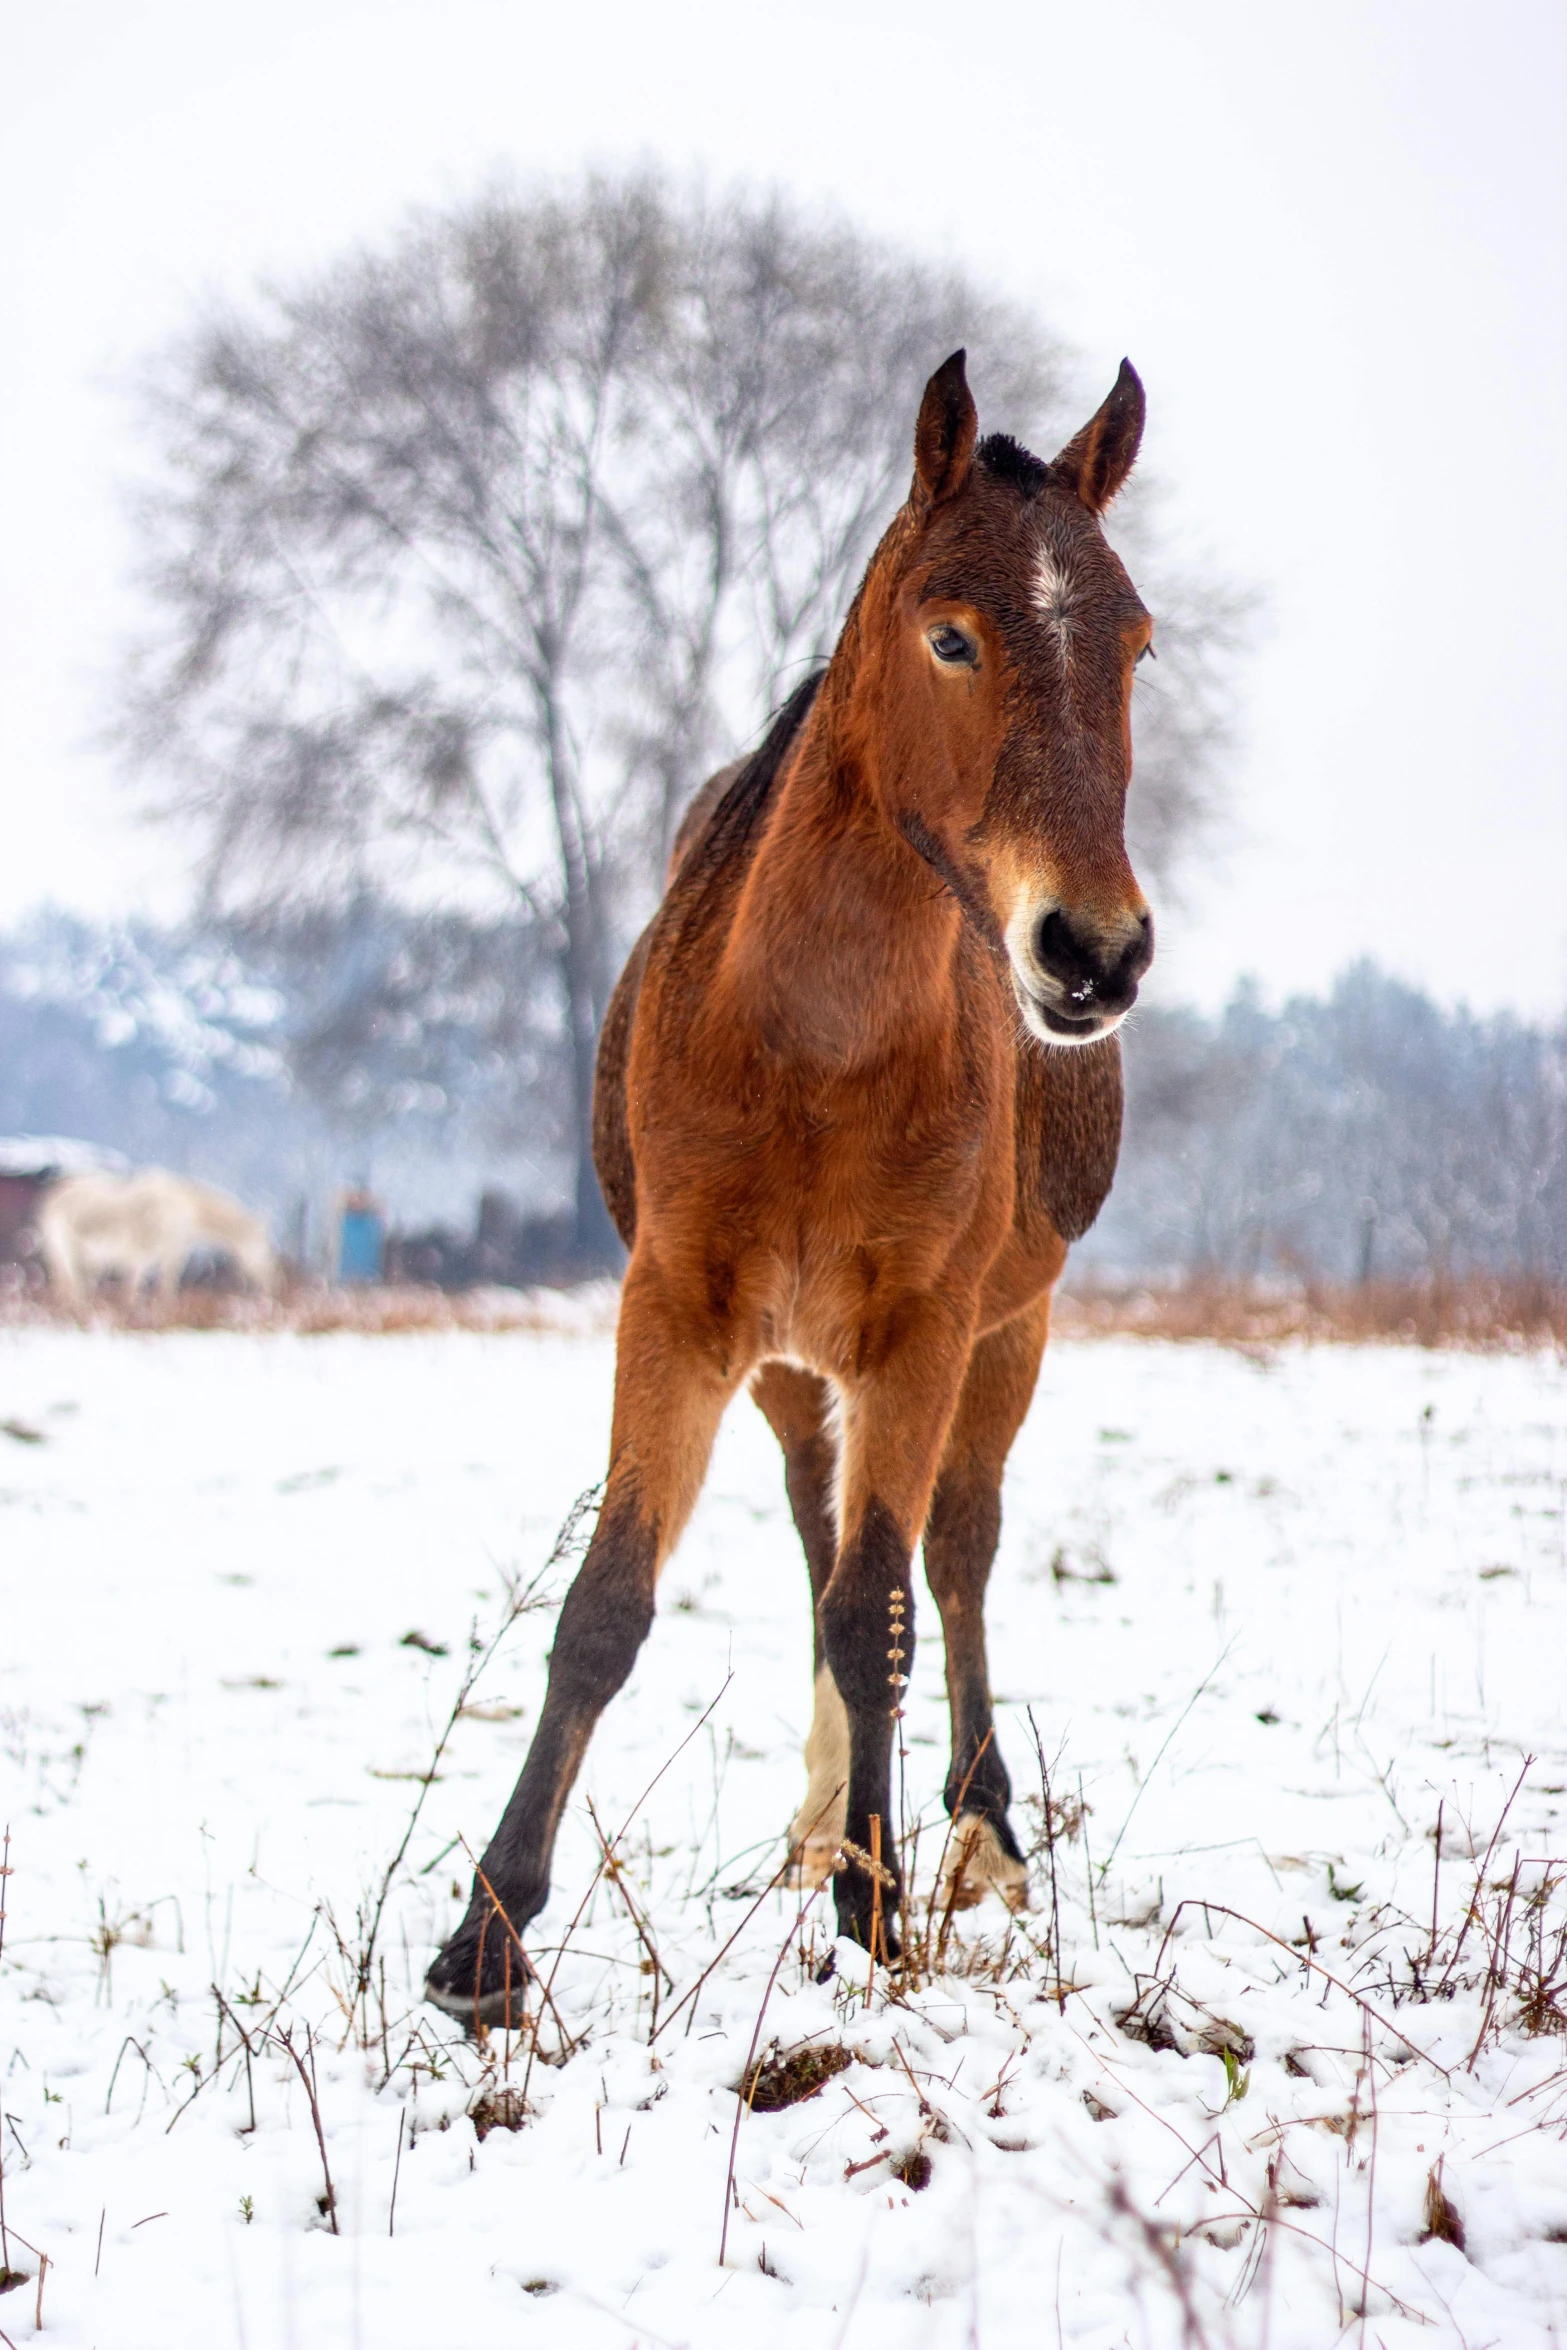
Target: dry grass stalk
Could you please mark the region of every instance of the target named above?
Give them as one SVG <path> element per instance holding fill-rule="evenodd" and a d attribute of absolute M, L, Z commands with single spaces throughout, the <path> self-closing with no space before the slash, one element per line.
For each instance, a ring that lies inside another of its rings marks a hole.
<path fill-rule="evenodd" d="M 649 2035 L 649 2047 L 682 2011 L 693 2004 L 701 1991 L 767 1898 L 782 1884 L 796 1860 L 798 1847 L 792 1846 L 767 1883 L 756 1896 L 713 1959 Z M 807 1826 L 804 1842 L 834 1807 L 845 1789 L 841 1783 Z"/>
<path fill-rule="evenodd" d="M 1424 2227 L 1421 2241 L 1439 2240 L 1451 2243 L 1460 2253 L 1466 2249 L 1466 2234 L 1460 2214 L 1444 2190 L 1442 2179 L 1445 2158 L 1439 2158 L 1428 2174 L 1424 2200 Z"/>
<path fill-rule="evenodd" d="M 1166 2279 L 1181 2311 L 1183 2346 L 1191 2346 L 1191 2350 L 1207 2350 L 1207 2337 L 1197 2316 L 1184 2263 L 1178 2250 L 1178 2241 L 1136 2208 L 1120 2178 L 1112 2178 L 1108 2194 L 1112 2210 L 1132 2223 Z"/>
<path fill-rule="evenodd" d="M 146 1332 L 172 1330 L 261 1333 L 393 1335 L 448 1331 L 488 1333 L 570 1332 L 601 1334 L 614 1329 L 614 1297 L 610 1284 L 595 1285 L 586 1310 L 563 1306 L 564 1293 L 543 1289 L 523 1291 L 493 1289 L 453 1293 L 422 1285 L 340 1288 L 297 1279 L 273 1297 L 207 1288 L 186 1288 L 168 1302 L 148 1292 L 131 1298 L 116 1290 L 99 1292 L 88 1317 L 94 1327 Z M 76 1317 L 58 1310 L 46 1292 L 24 1288 L 0 1290 L 0 1327 L 76 1326 Z"/>
<path fill-rule="evenodd" d="M 1424 1949 L 1403 1952 L 1402 1964 L 1388 1964 L 1383 1979 L 1394 2004 L 1450 1999 L 1464 1992 L 1480 1995 L 1480 2021 L 1464 2067 L 1471 2072 L 1485 2046 L 1509 2026 L 1530 2035 L 1567 2034 L 1567 1911 L 1560 1899 L 1567 1876 L 1559 1862 L 1527 1860 L 1519 1847 L 1507 1875 L 1493 1880 L 1490 1873 L 1502 1835 L 1533 1760 L 1527 1758 L 1478 1860 L 1461 1916 L 1445 1936 L 1439 1931 L 1438 1897 L 1443 1809 L 1439 1809 L 1430 1927 L 1424 1930 Z M 1538 1870 L 1531 1882 L 1524 1872 Z"/>
<path fill-rule="evenodd" d="M 825 1879 L 808 1892 L 778 1950 L 762 1996 L 742 2078 L 752 2083 L 751 2094 L 755 2093 L 757 2051 L 768 2003 L 791 1944 L 799 1933 L 807 1915 L 829 1879 Z M 749 2108 L 746 2099 L 737 2098 L 726 2176 L 718 2266 L 724 2266 L 731 2204 L 735 2191 L 735 2167 L 741 2118 Z"/>
<path fill-rule="evenodd" d="M 389 2205 L 389 2238 L 395 2236 L 395 2210 L 400 2174 L 401 2159 L 407 2114 L 399 2110 L 398 2128 L 393 2180 Z"/>
<path fill-rule="evenodd" d="M 5 2206 L 4 2115 L 0 2109 L 0 2295 L 16 2289 L 27 2281 L 27 2272 L 13 2267 L 11 2257 L 11 2237 L 14 2232 L 8 2225 Z M 0 1961 L 3 1961 L 9 1882 L 12 1872 L 10 1860 L 11 1833 L 8 1823 L 0 1839 Z M 38 2261 L 38 2302 L 34 2330 L 41 2330 L 41 2311 L 44 2273 L 48 2265 L 48 2257 L 29 2245 Z M 17 2241 L 25 2244 L 27 2240 L 18 2234 Z M 9 2346 L 9 2336 L 0 2335 Z"/>
<path fill-rule="evenodd" d="M 872 1880 L 872 1911 L 866 1997 L 869 2001 L 875 1965 L 886 1962 L 885 1941 L 883 1926 L 883 1882 L 887 1875 L 882 1862 L 882 1822 L 880 1814 L 871 1814 L 869 1823 L 871 1876 Z"/>
<path fill-rule="evenodd" d="M 1476 1897 L 1483 1889 L 1487 1870 L 1507 1820 L 1535 1758 L 1529 1755 L 1525 1760 L 1494 1828 L 1476 1875 Z M 1470 1927 L 1477 1917 L 1476 1899 L 1471 1897 L 1437 1988 L 1438 1995 L 1446 1996 L 1452 1986 Z"/>
<path fill-rule="evenodd" d="M 907 1802 L 907 1762 L 904 1729 L 905 1710 L 902 1699 L 909 1681 L 903 1669 L 908 1653 L 905 1644 L 905 1593 L 902 1586 L 894 1586 L 889 1597 L 889 1687 L 891 1691 L 891 1714 L 897 1745 L 899 1773 L 899 1829 L 897 1839 L 901 1864 L 898 1888 L 900 1957 L 907 1945 L 910 1927 L 909 1895 L 917 1860 L 917 1834 L 912 1835 Z"/>
<path fill-rule="evenodd" d="M 926 2120 L 933 2118 L 933 2110 L 924 2093 L 920 2088 L 908 2059 L 895 2033 L 891 2042 L 892 2051 L 902 2068 L 914 2094 L 921 2117 Z"/>
<path fill-rule="evenodd" d="M 1222 2141 L 1217 2136 L 1195 2147 L 1166 2113 L 1148 2103 L 1102 2051 L 1089 2051 L 1089 2044 L 1079 2033 L 1074 2035 L 1097 2062 L 1116 2075 L 1119 2092 L 1176 2140 L 1188 2159 L 1155 2201 L 1155 2206 L 1186 2171 L 1196 2165 L 1218 2192 L 1232 2199 L 1236 2215 L 1261 2225 L 1264 2221 L 1329 2254 L 1336 2274 L 1340 2258 L 1336 2236 L 1336 2206 L 1334 2239 L 1329 2240 L 1284 2214 L 1270 2180 L 1261 2203 L 1254 2203 L 1225 2172 Z M 1396 2315 L 1412 2322 L 1426 2322 L 1419 2313 L 1384 2283 L 1372 2278 L 1369 2283 L 1386 2295 Z M 1145 2230 L 1152 2225 L 1133 2210 L 1118 2179 L 1112 2179 L 1108 2190 L 1113 2207 L 1123 2210 Z M 1222 2210 L 1208 2214 L 1209 2224 L 1224 2217 Z M 1210 2146 L 1218 2152 L 1218 2166 L 1209 2158 Z"/>
<path fill-rule="evenodd" d="M 1058 2011 L 1064 2015 L 1066 1994 L 1061 1968 L 1061 1940 L 1056 1843 L 1059 1815 L 1051 1792 L 1048 1767 L 1044 1757 L 1042 1740 L 1030 1706 L 1026 1714 L 1034 1741 L 1041 1782 L 1041 1832 L 1048 1860 L 1051 1904 L 1050 1949 L 1055 1969 L 1055 1992 Z"/>
<path fill-rule="evenodd" d="M 651 1975 L 651 1999 L 650 2041 L 657 2031 L 661 1985 L 673 1992 L 674 1983 L 659 1953 L 650 1918 L 636 1901 L 626 1880 L 624 1863 L 612 1849 L 590 1796 L 586 1800 L 586 1807 L 601 1849 L 601 1872 L 621 1899 L 643 1952 L 645 1970 Z"/>
<path fill-rule="evenodd" d="M 1078 1775 L 1077 1812 L 1082 1825 L 1081 1831 L 1084 1850 L 1088 1908 L 1092 1938 L 1096 1953 L 1100 1947 L 1094 1888 L 1094 1875 L 1087 1824 L 1089 1809 L 1084 1799 L 1081 1771 Z"/>
<path fill-rule="evenodd" d="M 729 1671 L 715 1696 L 659 1767 L 640 1794 L 615 1836 L 605 1846 L 598 1864 L 556 1950 L 549 1977 L 541 1983 L 541 1994 L 553 2012 L 553 1988 L 560 1966 L 604 1873 L 605 1859 L 613 1855 L 663 1777 L 692 1740 L 702 1730 L 724 1696 L 734 1675 Z M 532 2030 L 522 2089 L 525 2103 L 538 2050 L 537 2022 Z"/>
<path fill-rule="evenodd" d="M 277 2045 L 284 2049 L 296 2067 L 305 2090 L 316 2137 L 324 2177 L 324 2194 L 319 2200 L 319 2207 L 327 2219 L 333 2236 L 339 2234 L 335 2192 L 330 2172 L 321 2116 L 315 2069 L 314 2039 L 308 2023 L 304 2026 L 309 2064 L 309 2070 L 293 2041 L 293 2025 L 273 2035 Z"/>
<path fill-rule="evenodd" d="M 1128 1336 L 1179 1341 L 1214 1341 L 1246 1349 L 1269 1348 L 1291 1340 L 1319 1343 L 1392 1343 L 1469 1351 L 1567 1350 L 1567 1292 L 1538 1277 L 1473 1275 L 1454 1281 L 1378 1281 L 1353 1286 L 1315 1281 L 1267 1284 L 1194 1275 L 1178 1282 L 1116 1285 L 1087 1282 L 1059 1295 L 1052 1317 L 1055 1335 L 1075 1339 Z"/>
<path fill-rule="evenodd" d="M 469 1636 L 468 1661 L 446 1719 L 434 1745 L 428 1770 L 420 1776 L 418 1791 L 401 1838 L 384 1871 L 374 1903 L 360 1918 L 361 1933 L 358 1951 L 352 1955 L 353 2000 L 363 2014 L 363 2045 L 370 2046 L 368 1999 L 380 1929 L 391 1887 L 404 1861 L 448 1745 L 477 1684 L 493 1660 L 507 1634 L 523 1616 L 549 1606 L 553 1599 L 546 1580 L 565 1560 L 587 1546 L 588 1520 L 596 1514 L 603 1490 L 601 1481 L 578 1495 L 565 1516 L 545 1563 L 526 1583 L 513 1578 L 498 1623 L 487 1641 L 481 1642 L 475 1629 Z M 343 1957 L 350 1958 L 334 1920 L 328 1917 Z"/>
<path fill-rule="evenodd" d="M 931 1932 L 957 1823 L 963 1812 L 972 1781 L 994 1736 L 993 1726 L 985 1735 L 971 1761 L 948 1816 L 921 1937 L 906 1939 L 899 1979 L 900 1992 L 916 1988 L 941 1970 L 953 1916 L 960 1896 L 968 1855 L 961 1850 L 948 1884 L 948 1895 L 933 1951 L 931 1943 Z M 913 1852 L 904 1854 L 905 1882 L 913 1880 Z"/>
<path fill-rule="evenodd" d="M 1389 1343 L 1486 1352 L 1550 1348 L 1567 1353 L 1567 1291 L 1539 1277 L 1524 1274 L 1342 1284 L 1314 1280 L 1251 1282 L 1195 1274 L 1166 1282 L 1095 1282 L 1090 1278 L 1059 1295 L 1052 1317 L 1056 1336 L 1075 1339 L 1127 1336 L 1183 1341 L 1214 1341 L 1252 1351 L 1295 1340 L 1317 1343 Z M 91 1308 L 94 1326 L 145 1331 L 170 1330 L 385 1335 L 439 1331 L 608 1333 L 615 1323 L 612 1285 L 595 1285 L 586 1312 L 561 1304 L 571 1292 L 486 1290 L 452 1293 L 421 1285 L 338 1288 L 300 1281 L 274 1299 L 200 1288 L 182 1291 L 169 1302 L 102 1293 Z M 23 1288 L 0 1292 L 0 1327 L 41 1327 L 68 1321 L 42 1292 Z"/>
<path fill-rule="evenodd" d="M 1437 1818 L 1434 1833 L 1434 1853 L 1431 1925 L 1426 1954 L 1426 1970 L 1428 1974 L 1433 1971 L 1439 1926 L 1439 1907 L 1442 1841 L 1445 1806 L 1445 1798 L 1439 1800 Z"/>
<path fill-rule="evenodd" d="M 1370 2264 L 1372 2259 L 1376 2204 L 1376 2179 L 1379 2136 L 1375 2057 L 1372 2045 L 1370 2015 L 1362 2010 L 1362 2073 L 1366 2082 L 1370 2107 L 1371 2135 L 1366 2202 L 1366 2238 L 1361 2274 L 1360 2341 L 1364 2344 L 1371 2292 Z M 1359 2080 L 1357 2078 L 1356 2093 L 1358 2101 Z"/>
<path fill-rule="evenodd" d="M 1403 2045 L 1412 2056 L 1431 2066 L 1448 2080 L 1451 2072 L 1383 2015 L 1367 1998 L 1321 1964 L 1310 1951 L 1299 1950 L 1268 1929 L 1223 1903 L 1187 1898 L 1178 1903 L 1163 1938 L 1154 1973 L 1162 1974 L 1165 1955 L 1182 1913 L 1189 1908 L 1203 1910 L 1204 1914 L 1224 1916 L 1258 1934 L 1308 1971 L 1314 1972 L 1355 2003 L 1362 2013 Z"/>
<path fill-rule="evenodd" d="M 12 2269 L 5 2203 L 4 2109 L 0 2107 L 0 2294 L 22 2281 L 20 2274 Z M 11 1831 L 7 1824 L 0 1842 L 0 1963 L 3 1963 L 9 1879 L 11 1875 L 10 1855 Z"/>

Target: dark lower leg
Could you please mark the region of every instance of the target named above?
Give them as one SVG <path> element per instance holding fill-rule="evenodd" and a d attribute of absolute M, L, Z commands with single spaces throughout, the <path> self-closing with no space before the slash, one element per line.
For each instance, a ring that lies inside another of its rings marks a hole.
<path fill-rule="evenodd" d="M 956 1297 L 935 1294 L 905 1299 L 872 1336 L 881 1342 L 880 1357 L 861 1383 L 845 1390 L 842 1534 L 837 1561 L 819 1610 L 827 1660 L 849 1720 L 846 1863 L 834 1883 L 840 1931 L 873 1948 L 873 1920 L 880 1915 L 886 1955 L 896 1954 L 896 1936 L 886 1925 L 900 1904 L 901 1889 L 891 1798 L 891 1741 L 914 1651 L 911 1555 L 926 1516 L 971 1349 L 971 1327 Z M 871 1864 L 879 1842 L 879 1871 Z"/>
<path fill-rule="evenodd" d="M 974 1880 L 960 1899 L 979 1898 L 989 1882 L 1013 1900 L 1026 1890 L 1021 1854 L 1009 1820 L 1010 1782 L 996 1737 L 987 1658 L 984 1613 L 986 1589 L 1000 1534 L 1002 1478 L 1008 1454 L 1032 1398 L 1048 1327 L 1048 1295 L 1014 1321 L 987 1335 L 974 1348 L 948 1438 L 926 1525 L 924 1543 L 927 1577 L 942 1616 L 953 1743 L 944 1800 L 952 1818 L 983 1823 L 990 1834 L 958 1851 L 956 1864 L 970 1868 Z"/>
<path fill-rule="evenodd" d="M 514 1985 L 524 1962 L 517 1937 L 547 1899 L 552 1849 L 562 1813 L 599 1715 L 628 1676 L 652 1621 L 657 1570 L 685 1523 L 700 1487 L 718 1420 L 733 1385 L 726 1344 L 669 1298 L 655 1272 L 633 1259 L 622 1292 L 610 1465 L 604 1503 L 590 1548 L 561 1611 L 550 1663 L 546 1700 L 526 1763 L 497 1830 L 481 1858 L 468 1913 L 429 1971 L 426 1993 L 447 2011 L 489 2024 L 503 2021 L 508 1966 Z"/>
<path fill-rule="evenodd" d="M 848 1716 L 849 1745 L 844 1860 L 834 1886 L 839 1931 L 871 1950 L 874 1919 L 880 1918 L 880 1955 L 890 1959 L 899 1952 L 895 1921 L 902 1894 L 890 1781 L 893 1732 L 914 1647 L 910 1566 L 912 1535 L 879 1500 L 871 1499 L 843 1552 L 819 1611 L 827 1659 Z"/>
<path fill-rule="evenodd" d="M 946 1653 L 946 1679 L 952 1728 L 952 1750 L 944 1798 L 949 1815 L 981 1817 L 993 1827 L 1004 1852 L 1013 1860 L 1021 1857 L 1009 1820 L 1010 1780 L 995 1737 L 983 1614 L 984 1593 L 1000 1530 L 1000 1495 L 996 1484 L 946 1474 L 938 1485 L 925 1534 L 926 1573 L 942 1616 Z"/>
<path fill-rule="evenodd" d="M 427 1989 L 438 2003 L 462 2014 L 471 2011 L 477 1984 L 480 2021 L 501 2022 L 495 2003 L 503 1999 L 508 1957 L 518 2013 L 527 1968 L 517 1939 L 548 1897 L 550 1863 L 560 1818 L 599 1715 L 629 1675 L 653 1619 L 658 1542 L 656 1526 L 640 1519 L 632 1496 L 625 1495 L 603 1512 L 590 1549 L 561 1609 L 551 1659 L 546 1699 L 526 1763 L 496 1831 L 480 1859 L 467 1914 L 429 1972 Z"/>

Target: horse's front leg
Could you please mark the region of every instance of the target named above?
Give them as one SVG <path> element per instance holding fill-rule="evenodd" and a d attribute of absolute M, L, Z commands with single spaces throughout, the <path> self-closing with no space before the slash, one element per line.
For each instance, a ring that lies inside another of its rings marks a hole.
<path fill-rule="evenodd" d="M 605 1495 L 590 1548 L 563 1604 L 550 1661 L 546 1699 L 522 1774 L 479 1866 L 467 1914 L 428 1972 L 425 1994 L 448 2013 L 491 2026 L 505 2021 L 508 1977 L 518 2012 L 527 1967 L 515 1937 L 544 1905 L 559 1821 L 600 1713 L 628 1676 L 652 1622 L 657 1578 L 697 1498 L 722 1410 L 746 1365 L 731 1363 L 726 1342 L 705 1316 L 686 1311 L 651 1268 L 633 1261 L 625 1280 L 619 1322 L 613 1428 Z"/>
<path fill-rule="evenodd" d="M 839 1467 L 832 1389 L 827 1381 L 794 1365 L 775 1360 L 765 1365 L 753 1383 L 752 1396 L 772 1426 L 784 1453 L 788 1498 L 806 1557 L 812 1592 L 813 1644 L 813 1714 L 804 1754 L 808 1784 L 789 1836 L 797 1857 L 789 1881 L 801 1885 L 818 1885 L 831 1873 L 845 1832 L 848 1736 L 844 1707 L 825 1657 L 819 1606 L 837 1560 L 836 1497 Z"/>
<path fill-rule="evenodd" d="M 1009 1819 L 1010 1780 L 996 1742 L 985 1635 L 985 1592 L 1001 1529 L 1001 1488 L 1007 1457 L 1033 1396 L 1049 1325 L 1050 1297 L 1048 1292 L 1013 1320 L 982 1338 L 975 1346 L 948 1438 L 923 1537 L 927 1576 L 943 1619 L 953 1749 L 944 1799 L 954 1824 L 941 1900 L 944 1907 L 968 1908 L 993 1888 L 1015 1909 L 1027 1905 L 1027 1870 Z"/>
<path fill-rule="evenodd" d="M 827 1661 L 848 1717 L 848 1792 L 843 1864 L 834 1883 L 839 1930 L 881 1957 L 897 1956 L 896 1920 L 901 1890 L 891 1799 L 891 1739 L 914 1649 L 911 1557 L 921 1534 L 969 1352 L 971 1326 L 945 1303 L 923 1299 L 899 1316 L 896 1341 L 863 1377 L 844 1384 L 842 1521 L 837 1562 L 819 1607 Z"/>

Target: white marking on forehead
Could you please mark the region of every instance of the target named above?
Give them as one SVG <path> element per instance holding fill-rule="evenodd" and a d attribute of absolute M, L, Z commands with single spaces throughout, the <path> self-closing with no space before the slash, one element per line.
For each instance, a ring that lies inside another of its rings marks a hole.
<path fill-rule="evenodd" d="M 1071 573 L 1047 545 L 1039 550 L 1036 561 L 1034 594 L 1037 606 L 1048 620 L 1059 621 L 1065 617 L 1072 589 Z"/>
<path fill-rule="evenodd" d="M 1069 566 L 1048 544 L 1041 544 L 1036 557 L 1033 600 L 1046 624 L 1061 674 L 1065 678 L 1070 672 L 1072 645 L 1071 607 L 1074 583 Z"/>

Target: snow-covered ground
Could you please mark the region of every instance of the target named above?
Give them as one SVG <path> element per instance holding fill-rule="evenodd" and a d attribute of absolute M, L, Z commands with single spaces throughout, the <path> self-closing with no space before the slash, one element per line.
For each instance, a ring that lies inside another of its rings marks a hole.
<path fill-rule="evenodd" d="M 479 2050 L 418 2001 L 418 1984 L 526 1749 L 553 1616 L 518 1618 L 457 1722 L 386 1900 L 362 1997 L 354 1962 L 465 1669 L 603 1464 L 613 1350 L 605 1335 L 251 1336 L 25 1330 L 0 1335 L 0 1824 L 11 1823 L 0 2011 L 4 2212 L 19 2286 L 0 2296 L 0 2337 L 32 2338 L 42 2253 L 45 2337 L 98 2350 L 701 2346 L 1177 2344 L 1534 2346 L 1567 2338 L 1567 2044 L 1518 2005 L 1533 1936 L 1549 1973 L 1567 1816 L 1567 1372 L 1557 1362 L 1322 1348 L 1273 1356 L 1115 1341 L 1054 1348 L 1015 1456 L 991 1608 L 993 1674 L 1021 1832 L 1039 1846 L 1033 1911 L 1014 1932 L 994 1901 L 956 1924 L 938 1970 L 900 1989 L 830 1951 L 824 1904 L 768 1887 L 796 1801 L 810 1686 L 807 1588 L 769 1432 L 747 1403 L 732 1414 L 635 1677 L 604 1721 L 562 1836 L 553 1901 L 533 1932 L 553 1989 L 539 2033 Z M 925 1602 L 907 1724 L 907 1809 L 925 1819 L 919 1877 L 935 1875 L 945 1754 L 939 1627 Z M 748 2055 L 809 2044 L 853 2056 L 809 2101 L 741 2114 Z M 1032 1717 L 1056 1797 L 1052 1884 Z M 590 1801 L 624 1868 L 602 1879 Z M 1478 1872 L 1492 1890 L 1454 1953 Z"/>

